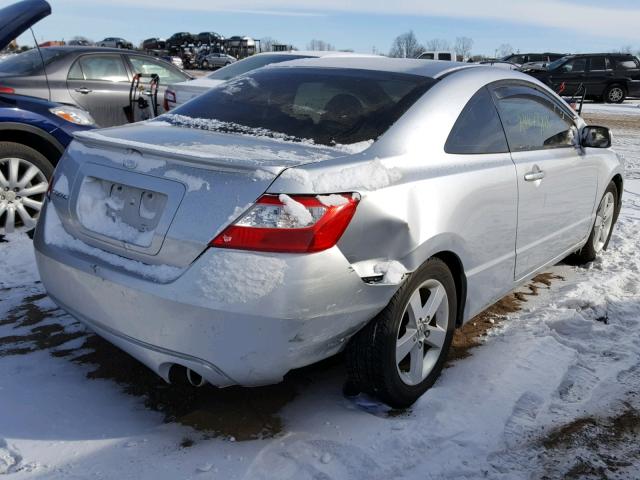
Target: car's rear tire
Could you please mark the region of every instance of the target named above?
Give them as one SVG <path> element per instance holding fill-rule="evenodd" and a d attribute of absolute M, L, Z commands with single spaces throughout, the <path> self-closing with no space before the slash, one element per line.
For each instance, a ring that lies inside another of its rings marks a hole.
<path fill-rule="evenodd" d="M 207 70 L 209 69 L 209 62 L 205 60 L 204 60 L 201 65 L 202 69 Z"/>
<path fill-rule="evenodd" d="M 376 396 L 393 408 L 405 408 L 413 404 L 436 381 L 442 370 L 454 334 L 457 311 L 457 297 L 454 279 L 446 264 L 441 259 L 431 258 L 410 276 L 395 294 L 385 309 L 351 339 L 346 352 L 349 392 L 362 391 Z"/>
<path fill-rule="evenodd" d="M 607 87 L 604 94 L 604 98 L 606 103 L 613 103 L 618 104 L 623 103 L 626 98 L 627 94 L 626 88 L 620 84 L 612 84 Z"/>
<path fill-rule="evenodd" d="M 54 168 L 51 162 L 39 152 L 25 145 L 12 142 L 0 142 L 0 235 L 18 232 L 29 232 L 34 229 L 47 191 L 48 182 L 53 174 Z"/>
<path fill-rule="evenodd" d="M 611 236 L 619 208 L 618 201 L 619 200 L 617 185 L 612 181 L 608 186 L 598 206 L 595 221 L 586 244 L 577 252 L 571 258 L 572 262 L 579 265 L 589 263 L 596 259 L 597 255 L 601 252 L 607 249 Z"/>

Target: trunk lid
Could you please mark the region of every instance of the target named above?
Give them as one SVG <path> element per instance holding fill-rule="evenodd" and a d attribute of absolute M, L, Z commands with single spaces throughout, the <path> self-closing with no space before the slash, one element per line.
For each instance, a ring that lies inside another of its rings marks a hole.
<path fill-rule="evenodd" d="M 183 82 L 169 86 L 170 90 L 174 91 L 176 98 L 176 103 L 180 105 L 188 101 L 225 82 L 226 81 L 210 79 L 206 77 Z"/>
<path fill-rule="evenodd" d="M 146 263 L 185 267 L 198 257 L 214 237 L 241 214 L 263 193 L 283 169 L 306 163 L 344 156 L 344 152 L 334 149 L 253 137 L 212 132 L 172 126 L 158 121 L 77 134 L 59 165 L 52 189 L 52 198 L 65 230 L 89 245 L 128 258 Z"/>
<path fill-rule="evenodd" d="M 9 5 L 4 8 L 0 9 L 0 50 L 6 48 L 10 42 L 23 33 L 33 25 L 43 18 L 51 14 L 51 6 L 44 0 L 26 0 Z"/>

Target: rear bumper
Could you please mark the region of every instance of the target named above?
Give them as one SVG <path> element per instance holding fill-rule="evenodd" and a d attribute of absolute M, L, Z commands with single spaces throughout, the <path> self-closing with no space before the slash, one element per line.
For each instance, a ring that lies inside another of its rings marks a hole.
<path fill-rule="evenodd" d="M 252 386 L 276 383 L 290 370 L 316 362 L 341 350 L 350 336 L 384 307 L 398 286 L 364 284 L 337 248 L 311 255 L 280 255 L 209 249 L 173 282 L 162 284 L 136 277 L 117 267 L 110 266 L 71 250 L 47 244 L 44 238 L 44 228 L 38 227 L 34 241 L 37 264 L 44 286 L 57 304 L 112 343 L 133 356 L 167 380 L 170 367 L 175 364 L 190 368 L 216 386 L 243 385 Z"/>

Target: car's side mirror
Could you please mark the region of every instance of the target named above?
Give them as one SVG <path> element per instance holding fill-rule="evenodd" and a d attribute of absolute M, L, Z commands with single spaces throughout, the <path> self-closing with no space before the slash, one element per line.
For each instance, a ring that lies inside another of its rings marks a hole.
<path fill-rule="evenodd" d="M 581 132 L 581 146 L 587 148 L 609 148 L 612 144 L 612 137 L 609 128 L 600 126 L 585 126 Z"/>

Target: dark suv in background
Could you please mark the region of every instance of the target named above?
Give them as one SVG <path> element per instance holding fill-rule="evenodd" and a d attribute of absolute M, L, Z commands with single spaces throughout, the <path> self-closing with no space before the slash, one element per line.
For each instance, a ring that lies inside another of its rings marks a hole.
<path fill-rule="evenodd" d="M 579 87 L 582 83 L 586 89 L 586 98 L 609 103 L 622 103 L 628 96 L 635 97 L 640 96 L 640 60 L 631 54 L 605 54 L 583 54 L 567 56 L 548 65 L 545 69 L 528 71 L 526 72 L 542 81 L 558 92 L 563 87 L 562 95 L 575 95 Z"/>
<path fill-rule="evenodd" d="M 543 53 L 524 53 L 512 54 L 505 57 L 500 60 L 503 61 L 508 62 L 516 64 L 521 65 L 535 63 L 550 63 L 559 59 L 567 55 L 566 54 L 554 53 L 550 53 L 547 52 Z"/>

